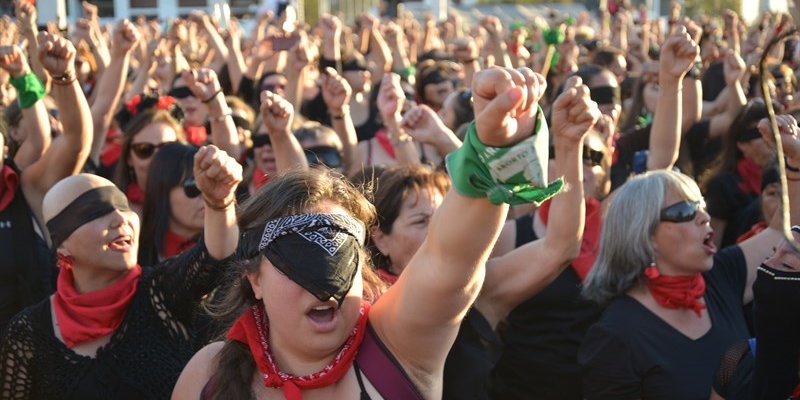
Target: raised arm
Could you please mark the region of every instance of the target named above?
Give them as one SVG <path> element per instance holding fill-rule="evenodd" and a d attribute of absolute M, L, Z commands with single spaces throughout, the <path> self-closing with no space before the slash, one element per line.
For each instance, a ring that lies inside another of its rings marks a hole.
<path fill-rule="evenodd" d="M 684 27 L 679 27 L 663 44 L 660 53 L 659 83 L 660 91 L 652 125 L 647 163 L 647 170 L 670 168 L 677 160 L 681 134 L 683 78 L 693 64 L 699 53 L 698 45 L 690 38 Z"/>
<path fill-rule="evenodd" d="M 294 109 L 291 103 L 278 95 L 268 91 L 261 92 L 261 117 L 270 139 L 275 155 L 276 168 L 278 173 L 285 172 L 292 169 L 308 169 L 308 163 L 302 148 L 291 129 L 292 122 L 294 114 Z"/>
<path fill-rule="evenodd" d="M 211 139 L 213 144 L 236 159 L 240 158 L 239 134 L 231 117 L 231 112 L 227 104 L 216 74 L 211 68 L 200 68 L 182 72 L 182 77 L 196 98 L 200 99 L 203 104 L 208 108 L 208 118 L 211 123 Z"/>
<path fill-rule="evenodd" d="M 118 22 L 114 30 L 112 39 L 111 60 L 95 88 L 96 97 L 91 107 L 91 112 L 93 124 L 93 142 L 91 152 L 89 157 L 94 165 L 99 165 L 102 151 L 105 144 L 105 138 L 112 121 L 125 85 L 127 78 L 131 50 L 136 46 L 139 39 L 139 30 L 127 18 Z"/>
<path fill-rule="evenodd" d="M 402 118 L 401 125 L 407 134 L 411 136 L 415 141 L 432 146 L 442 158 L 456 150 L 462 145 L 461 140 L 444 124 L 435 111 L 425 104 L 417 105 L 406 111 Z"/>
<path fill-rule="evenodd" d="M 39 160 L 51 143 L 51 133 L 48 113 L 41 99 L 46 95 L 44 87 L 30 68 L 19 46 L 1 46 L 0 51 L 0 66 L 9 73 L 11 83 L 17 90 L 18 101 L 22 109 L 22 119 L 19 124 L 26 128 L 27 135 L 14 157 L 14 162 L 19 169 L 24 170 Z"/>
<path fill-rule="evenodd" d="M 223 259 L 233 254 L 238 244 L 239 232 L 236 222 L 236 201 L 235 192 L 238 185 L 242 180 L 242 167 L 235 159 L 213 145 L 201 147 L 196 154 L 194 160 L 194 175 L 198 189 L 200 189 L 206 206 L 204 216 L 204 241 L 211 257 L 218 260 Z"/>
<path fill-rule="evenodd" d="M 583 185 L 583 141 L 585 136 L 599 118 L 600 112 L 596 104 L 591 101 L 588 88 L 576 77 L 572 77 L 566 83 L 564 91 L 554 103 L 551 117 L 555 155 L 556 170 L 564 179 L 567 188 L 552 199 L 548 220 L 553 222 L 548 225 L 545 237 L 520 247 L 500 257 L 490 259 L 487 264 L 486 278 L 475 306 L 493 327 L 515 307 L 541 290 L 556 278 L 570 263 L 579 254 L 585 219 L 585 207 Z"/>
<path fill-rule="evenodd" d="M 40 45 L 38 58 L 53 80 L 52 95 L 61 109 L 70 111 L 61 113 L 61 120 L 64 133 L 53 141 L 42 157 L 22 174 L 21 183 L 27 201 L 37 217 L 42 218 L 41 210 L 44 194 L 57 182 L 63 178 L 80 172 L 89 154 L 92 140 L 92 124 L 90 110 L 82 90 L 77 81 L 74 69 L 75 48 L 70 41 L 62 37 L 58 37 L 46 32 L 40 32 L 38 39 Z"/>
<path fill-rule="evenodd" d="M 481 189 L 464 183 L 482 179 L 470 174 L 474 179 L 454 176 L 466 172 L 463 168 L 450 168 L 454 181 L 463 183 L 458 188 L 450 191 L 431 220 L 427 237 L 395 285 L 376 302 L 369 315 L 377 333 L 412 377 L 429 376 L 437 379 L 462 319 L 477 296 L 484 278 L 484 267 L 508 211 L 507 205 L 495 205 L 484 196 L 495 193 L 488 188 Z M 512 146 L 525 139 L 546 139 L 542 130 L 538 129 L 539 136 L 530 137 L 536 128 L 544 128 L 544 118 L 537 118 L 538 102 L 544 92 L 545 85 L 544 78 L 528 69 L 520 71 L 514 69 L 492 68 L 481 72 L 474 78 L 473 88 L 476 119 L 473 133 L 468 133 L 465 152 L 454 159 L 465 161 L 464 167 L 471 161 L 483 166 L 478 154 L 497 154 L 487 149 L 479 150 L 484 146 L 501 147 Z M 518 176 L 538 175 L 530 169 L 538 162 L 532 155 L 540 154 L 546 158 L 546 150 L 526 152 L 528 157 L 512 158 L 499 154 L 496 161 L 505 165 Z M 530 150 L 534 143 L 527 141 L 520 146 Z M 515 154 L 519 146 L 508 152 Z"/>
<path fill-rule="evenodd" d="M 227 32 L 224 38 L 228 56 L 227 61 L 228 71 L 233 93 L 237 93 L 239 85 L 241 82 L 242 75 L 246 68 L 246 64 L 241 49 L 241 39 L 242 31 L 237 19 L 232 18 Z"/>
<path fill-rule="evenodd" d="M 722 111 L 710 119 L 709 133 L 709 137 L 714 138 L 722 137 L 728 133 L 734 120 L 747 101 L 743 88 L 741 84 L 741 79 L 744 74 L 745 68 L 744 60 L 736 53 L 730 49 L 724 60 L 724 73 L 726 84 L 726 89 L 719 95 L 724 97 L 725 103 Z"/>
<path fill-rule="evenodd" d="M 332 127 L 339 137 L 343 145 L 343 162 L 346 173 L 350 174 L 355 172 L 354 168 L 360 168 L 354 164 L 355 152 L 358 140 L 355 128 L 350 114 L 349 103 L 352 92 L 352 89 L 347 80 L 337 73 L 334 68 L 326 67 L 321 78 L 322 83 L 321 87 L 323 100 L 331 116 L 331 121 Z"/>
<path fill-rule="evenodd" d="M 49 83 L 49 76 L 35 55 L 38 54 L 38 48 L 39 46 L 37 36 L 38 32 L 37 21 L 37 11 L 34 3 L 26 1 L 17 1 L 15 11 L 17 19 L 20 24 L 21 32 L 27 43 L 27 53 L 30 57 L 30 67 L 47 89 Z"/>
<path fill-rule="evenodd" d="M 368 14 L 364 14 L 361 19 L 362 24 L 364 31 L 368 32 L 369 40 L 369 47 L 370 51 L 366 55 L 368 60 L 372 61 L 375 67 L 370 69 L 372 82 L 374 84 L 380 82 L 384 74 L 392 71 L 393 60 L 392 59 L 392 53 L 380 29 L 380 21 L 375 16 Z"/>

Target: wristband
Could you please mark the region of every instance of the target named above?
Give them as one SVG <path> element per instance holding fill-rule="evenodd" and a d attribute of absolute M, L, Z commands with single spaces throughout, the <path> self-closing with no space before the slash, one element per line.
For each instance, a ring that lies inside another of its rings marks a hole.
<path fill-rule="evenodd" d="M 206 104 L 209 103 L 215 99 L 218 95 L 222 93 L 222 91 L 221 89 L 219 90 L 213 94 L 208 98 L 204 100 L 201 102 Z"/>
<path fill-rule="evenodd" d="M 231 111 L 229 111 L 217 117 L 211 117 L 209 114 L 208 119 L 211 122 L 224 122 L 227 117 L 231 117 L 232 115 Z"/>
<path fill-rule="evenodd" d="M 785 169 L 788 171 L 796 172 L 800 172 L 800 168 L 792 166 L 788 163 L 788 157 L 784 157 L 784 161 Z"/>
<path fill-rule="evenodd" d="M 479 141 L 474 121 L 469 125 L 463 145 L 459 149 L 447 156 L 446 163 L 455 189 L 464 196 L 476 198 L 485 196 L 493 204 L 498 205 L 504 203 L 515 205 L 532 203 L 538 205 L 558 193 L 564 187 L 564 181 L 560 178 L 548 184 L 546 182 L 549 145 L 549 133 L 543 115 L 543 111 L 539 108 L 536 125 L 533 135 L 510 147 L 489 147 Z"/>
<path fill-rule="evenodd" d="M 32 106 L 46 95 L 45 89 L 41 82 L 33 72 L 14 78 L 10 78 L 9 81 L 17 91 L 18 95 L 18 103 L 22 109 L 26 109 Z"/>
<path fill-rule="evenodd" d="M 64 73 L 57 75 L 51 75 L 54 84 L 59 85 L 69 85 L 73 83 L 76 79 L 76 75 L 75 75 L 74 71 L 68 71 Z"/>

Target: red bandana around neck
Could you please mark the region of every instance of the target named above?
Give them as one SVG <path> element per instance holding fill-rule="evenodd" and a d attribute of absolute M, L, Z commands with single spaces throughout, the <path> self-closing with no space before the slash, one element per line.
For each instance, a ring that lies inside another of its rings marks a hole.
<path fill-rule="evenodd" d="M 701 312 L 707 306 L 697 301 L 704 296 L 705 288 L 705 283 L 704 279 L 700 273 L 690 276 L 663 276 L 654 266 L 650 266 L 645 269 L 646 284 L 649 290 L 652 295 L 657 302 L 664 307 L 672 309 L 685 308 L 693 310 L 699 318 L 702 316 Z"/>
<path fill-rule="evenodd" d="M 387 132 L 384 128 L 375 133 L 375 137 L 380 145 L 384 150 L 392 159 L 396 159 L 395 149 L 391 142 Z"/>
<path fill-rule="evenodd" d="M 144 200 L 144 193 L 142 189 L 137 182 L 131 182 L 128 186 L 126 190 L 126 194 L 129 201 L 134 204 L 142 204 Z"/>
<path fill-rule="evenodd" d="M 165 233 L 163 247 L 163 257 L 168 258 L 182 253 L 192 247 L 196 242 L 196 238 L 187 238 L 174 233 L 171 230 L 167 229 Z"/>
<path fill-rule="evenodd" d="M 11 202 L 14 198 L 19 182 L 19 175 L 8 165 L 3 165 L 0 171 L 0 211 L 4 210 Z"/>
<path fill-rule="evenodd" d="M 256 167 L 254 171 L 252 180 L 254 189 L 257 190 L 265 184 L 270 180 L 269 174 L 263 172 Z"/>
<path fill-rule="evenodd" d="M 85 342 L 113 333 L 120 325 L 127 309 L 135 294 L 142 272 L 141 267 L 137 264 L 123 277 L 108 287 L 96 291 L 85 293 L 80 293 L 74 288 L 73 269 L 69 266 L 60 270 L 57 285 L 57 289 L 53 299 L 54 310 L 63 340 L 69 349 L 76 345 Z"/>
<path fill-rule="evenodd" d="M 598 254 L 600 234 L 602 224 L 601 215 L 601 203 L 592 197 L 585 200 L 586 214 L 582 241 L 578 257 L 573 260 L 570 265 L 581 280 L 583 282 L 593 266 Z M 548 200 L 542 204 L 537 211 L 542 222 L 547 225 L 549 216 L 549 212 L 552 201 Z"/>
<path fill-rule="evenodd" d="M 395 275 L 387 270 L 382 268 L 376 268 L 375 270 L 380 279 L 389 285 L 393 285 L 399 279 L 399 275 Z"/>
<path fill-rule="evenodd" d="M 202 146 L 207 139 L 208 135 L 205 126 L 184 126 L 184 131 L 188 142 L 197 146 Z"/>
<path fill-rule="evenodd" d="M 259 370 L 263 375 L 265 387 L 280 388 L 287 400 L 302 400 L 302 390 L 319 388 L 334 384 L 340 380 L 346 373 L 354 360 L 365 333 L 370 303 L 363 302 L 360 310 L 360 314 L 356 325 L 340 351 L 328 365 L 318 372 L 300 377 L 282 372 L 276 363 L 268 345 L 269 325 L 263 305 L 260 303 L 251 307 L 236 321 L 226 336 L 229 339 L 239 341 L 248 345 Z"/>
<path fill-rule="evenodd" d="M 746 193 L 758 195 L 761 193 L 761 182 L 762 168 L 753 161 L 747 158 L 742 158 L 737 162 L 736 169 L 742 180 L 738 185 L 739 189 Z"/>

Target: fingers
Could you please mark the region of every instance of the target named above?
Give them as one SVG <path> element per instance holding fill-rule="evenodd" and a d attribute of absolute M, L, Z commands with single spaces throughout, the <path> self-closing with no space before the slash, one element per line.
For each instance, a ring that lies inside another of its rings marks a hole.
<path fill-rule="evenodd" d="M 241 165 L 224 151 L 212 145 L 200 147 L 194 158 L 194 172 L 196 179 L 204 177 L 215 182 L 226 184 L 234 184 L 242 181 L 242 169 Z"/>

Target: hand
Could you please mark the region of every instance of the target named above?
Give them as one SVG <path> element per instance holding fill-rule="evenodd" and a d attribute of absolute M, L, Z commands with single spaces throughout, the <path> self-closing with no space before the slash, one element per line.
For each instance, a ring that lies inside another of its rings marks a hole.
<path fill-rule="evenodd" d="M 114 30 L 112 38 L 112 51 L 118 56 L 124 56 L 130 53 L 140 39 L 140 34 L 139 30 L 133 23 L 126 19 L 122 19 L 117 24 Z"/>
<path fill-rule="evenodd" d="M 348 105 L 352 93 L 352 89 L 347 80 L 338 74 L 335 69 L 328 67 L 325 70 L 325 74 L 322 75 L 322 93 L 323 99 L 328 109 L 335 113 L 340 111 L 344 106 Z"/>
<path fill-rule="evenodd" d="M 800 159 L 800 140 L 798 137 L 798 124 L 794 117 L 788 114 L 776 115 L 776 120 L 780 135 L 783 152 L 787 158 Z M 775 142 L 769 120 L 768 118 L 764 118 L 759 121 L 757 126 L 763 138 L 770 148 L 775 148 Z"/>
<path fill-rule="evenodd" d="M 322 35 L 324 39 L 332 39 L 338 41 L 343 29 L 341 20 L 337 17 L 329 14 L 323 14 L 320 18 L 319 25 L 321 29 Z"/>
<path fill-rule="evenodd" d="M 202 29 L 206 29 L 213 28 L 213 25 L 209 16 L 207 13 L 201 10 L 192 10 L 189 15 L 188 20 L 197 24 L 198 28 Z"/>
<path fill-rule="evenodd" d="M 555 141 L 560 142 L 577 143 L 581 141 L 598 120 L 601 114 L 596 103 L 591 100 L 588 87 L 584 85 L 579 77 L 573 76 L 565 82 L 564 90 L 558 97 L 554 103 L 551 113 L 552 129 Z"/>
<path fill-rule="evenodd" d="M 309 65 L 313 59 L 317 59 L 318 51 L 315 45 L 309 41 L 304 31 L 299 31 L 300 40 L 288 50 L 287 65 L 287 73 L 293 76 L 300 73 L 302 69 Z"/>
<path fill-rule="evenodd" d="M 242 34 L 238 19 L 231 17 L 229 24 L 228 29 L 223 37 L 225 42 L 226 46 L 230 49 L 240 48 Z"/>
<path fill-rule="evenodd" d="M 732 50 L 728 50 L 724 62 L 724 74 L 726 85 L 733 85 L 743 77 L 745 70 L 745 62 L 739 55 Z"/>
<path fill-rule="evenodd" d="M 37 11 L 35 6 L 33 3 L 26 1 L 16 0 L 15 13 L 16 17 L 21 24 L 24 29 L 30 31 L 36 32 L 37 24 Z"/>
<path fill-rule="evenodd" d="M 93 43 L 91 32 L 92 27 L 90 21 L 84 18 L 80 18 L 76 21 L 75 28 L 73 33 L 76 38 L 82 40 L 91 46 Z"/>
<path fill-rule="evenodd" d="M 680 80 L 689 70 L 697 59 L 699 54 L 699 48 L 697 44 L 689 35 L 684 27 L 678 27 L 666 40 L 661 48 L 660 55 L 660 80 L 666 78 L 676 81 Z M 660 82 L 663 86 L 665 82 Z"/>
<path fill-rule="evenodd" d="M 87 1 L 83 1 L 81 4 L 83 11 L 83 17 L 91 21 L 97 21 L 99 17 L 98 6 L 92 4 Z"/>
<path fill-rule="evenodd" d="M 466 36 L 458 38 L 453 41 L 453 57 L 459 62 L 463 63 L 472 61 L 478 58 L 479 54 L 478 47 L 474 39 L 470 36 Z"/>
<path fill-rule="evenodd" d="M 371 31 L 379 26 L 379 22 L 376 17 L 368 13 L 365 13 L 360 16 L 361 28 Z"/>
<path fill-rule="evenodd" d="M 62 75 L 66 73 L 74 71 L 74 62 L 76 51 L 72 43 L 68 39 L 46 32 L 40 32 L 38 36 L 39 49 L 38 53 L 38 57 L 42 66 L 52 75 Z"/>
<path fill-rule="evenodd" d="M 188 29 L 184 21 L 180 19 L 174 19 L 167 36 L 172 49 L 178 46 L 186 41 L 188 37 Z"/>
<path fill-rule="evenodd" d="M 390 73 L 383 76 L 377 100 L 377 106 L 382 117 L 385 123 L 399 122 L 401 113 L 405 100 L 405 96 L 400 85 L 400 78 L 398 74 Z"/>
<path fill-rule="evenodd" d="M 261 114 L 263 123 L 268 133 L 271 137 L 274 135 L 292 135 L 290 126 L 293 118 L 294 110 L 292 104 L 280 96 L 268 91 L 261 92 Z"/>
<path fill-rule="evenodd" d="M 495 38 L 499 37 L 500 33 L 502 30 L 502 25 L 500 21 L 497 17 L 491 16 L 485 16 L 480 22 L 480 26 L 484 28 L 491 37 Z"/>
<path fill-rule="evenodd" d="M 0 67 L 7 71 L 11 76 L 15 78 L 26 75 L 30 70 L 26 59 L 21 50 L 18 46 L 9 46 L 0 46 Z"/>
<path fill-rule="evenodd" d="M 224 151 L 212 145 L 200 147 L 194 158 L 194 176 L 197 187 L 202 193 L 205 202 L 213 207 L 222 209 L 233 203 L 237 186 L 242 180 L 242 166 Z"/>
<path fill-rule="evenodd" d="M 546 82 L 543 76 L 527 68 L 516 69 L 495 67 L 478 72 L 474 76 L 472 86 L 474 108 L 476 117 L 476 128 L 478 136 L 481 142 L 488 146 L 497 147 L 502 147 L 514 144 L 530 136 L 533 132 L 537 121 L 536 116 L 538 109 L 537 104 L 544 94 L 546 87 Z"/>
<path fill-rule="evenodd" d="M 436 112 L 426 105 L 417 105 L 406 112 L 403 116 L 401 124 L 407 134 L 417 141 L 423 143 L 433 144 L 437 142 L 438 138 L 444 136 L 449 129 L 442 121 L 439 117 Z"/>
<path fill-rule="evenodd" d="M 202 67 L 200 68 L 182 72 L 182 77 L 185 81 L 188 87 L 196 98 L 206 103 L 222 89 L 215 71 L 209 68 Z"/>

